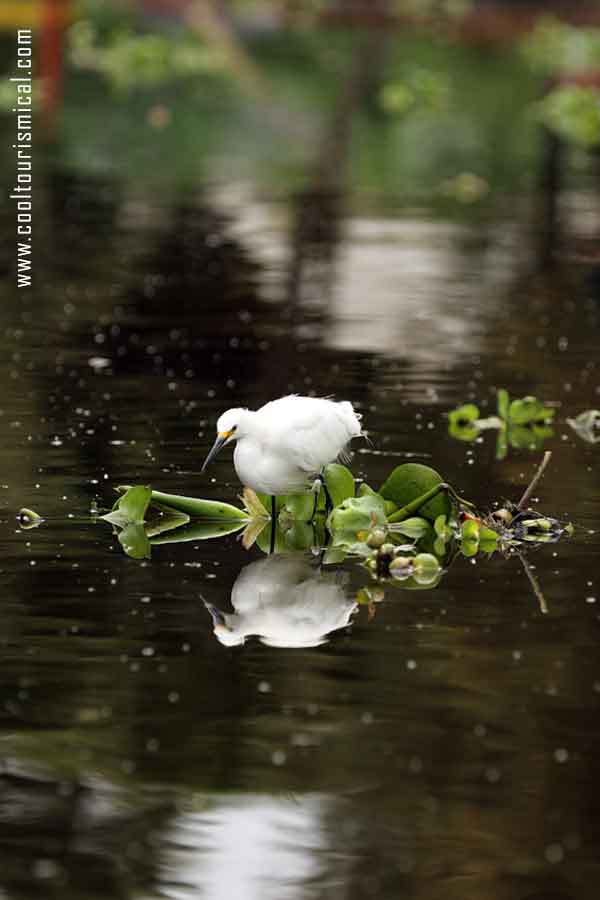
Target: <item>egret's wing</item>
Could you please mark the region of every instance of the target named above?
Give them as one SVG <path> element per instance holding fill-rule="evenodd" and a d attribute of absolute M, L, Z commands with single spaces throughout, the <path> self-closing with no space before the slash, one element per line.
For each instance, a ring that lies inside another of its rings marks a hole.
<path fill-rule="evenodd" d="M 319 398 L 290 396 L 273 401 L 260 409 L 259 413 L 265 424 L 266 441 L 272 446 L 275 452 L 288 454 L 297 466 L 309 473 L 316 473 L 327 463 L 337 458 L 352 437 L 360 434 L 360 423 L 350 403 L 337 403 Z"/>

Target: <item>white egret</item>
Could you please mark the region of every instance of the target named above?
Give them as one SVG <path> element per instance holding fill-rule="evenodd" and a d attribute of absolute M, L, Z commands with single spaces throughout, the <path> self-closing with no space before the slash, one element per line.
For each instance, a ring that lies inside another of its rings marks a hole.
<path fill-rule="evenodd" d="M 350 440 L 363 434 L 359 416 L 349 401 L 337 402 L 330 399 L 289 395 L 266 404 L 256 411 L 239 408 L 229 409 L 220 416 L 217 422 L 217 438 L 202 467 L 202 473 L 222 447 L 233 441 L 237 441 L 234 456 L 234 467 L 241 482 L 255 491 L 271 495 L 273 523 L 275 520 L 275 495 L 302 493 L 318 486 L 317 478 L 323 485 L 328 506 L 332 503 L 322 473 L 324 466 L 338 458 L 345 458 Z"/>
<path fill-rule="evenodd" d="M 248 636 L 257 636 L 263 644 L 276 647 L 313 647 L 325 642 L 328 634 L 346 627 L 357 609 L 357 603 L 348 596 L 346 589 L 347 573 L 337 571 L 325 573 L 309 564 L 306 558 L 298 554 L 280 554 L 259 559 L 243 568 L 232 588 L 231 601 L 234 613 L 225 613 L 204 600 L 213 620 L 214 634 L 222 645 L 230 647 L 243 644 Z"/>

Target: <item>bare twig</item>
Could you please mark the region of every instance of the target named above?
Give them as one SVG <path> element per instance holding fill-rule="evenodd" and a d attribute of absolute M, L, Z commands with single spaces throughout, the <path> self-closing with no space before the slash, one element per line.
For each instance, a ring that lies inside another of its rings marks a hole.
<path fill-rule="evenodd" d="M 531 497 L 545 470 L 552 456 L 552 451 L 546 451 L 540 464 L 533 478 L 517 505 L 518 510 L 523 510 Z"/>
<path fill-rule="evenodd" d="M 522 564 L 525 572 L 530 582 L 531 586 L 538 601 L 541 614 L 548 614 L 548 609 L 545 598 L 539 583 L 530 566 L 522 553 L 517 553 L 518 557 Z"/>

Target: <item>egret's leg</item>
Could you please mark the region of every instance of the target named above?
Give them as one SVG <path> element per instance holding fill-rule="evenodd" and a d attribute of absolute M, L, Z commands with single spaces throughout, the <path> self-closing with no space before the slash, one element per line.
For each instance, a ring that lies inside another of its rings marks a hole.
<path fill-rule="evenodd" d="M 273 554 L 275 549 L 275 537 L 276 531 L 277 519 L 276 496 L 272 494 L 271 499 L 271 529 L 270 550 L 270 554 Z"/>
<path fill-rule="evenodd" d="M 333 502 L 328 488 L 326 482 L 325 478 L 322 472 L 317 476 L 322 485 L 325 495 L 325 509 L 326 517 L 333 509 Z"/>

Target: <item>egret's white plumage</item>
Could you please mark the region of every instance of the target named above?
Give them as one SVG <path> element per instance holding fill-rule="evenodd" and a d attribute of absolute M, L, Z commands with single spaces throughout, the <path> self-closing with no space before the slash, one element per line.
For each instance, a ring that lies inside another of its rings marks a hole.
<path fill-rule="evenodd" d="M 308 489 L 312 478 L 320 473 L 325 465 L 344 455 L 351 439 L 362 434 L 360 419 L 349 401 L 337 402 L 328 399 L 291 395 L 270 402 L 256 411 L 244 409 L 231 409 L 222 414 L 217 423 L 218 441 L 205 462 L 205 466 L 220 447 L 232 440 L 237 440 L 234 456 L 234 465 L 238 476 L 243 484 L 257 491 L 273 495 L 302 492 Z"/>
<path fill-rule="evenodd" d="M 232 589 L 231 602 L 235 612 L 226 614 L 208 604 L 214 623 L 214 632 L 219 641 L 226 646 L 240 645 L 250 636 L 256 636 L 266 645 L 281 647 L 306 647 L 317 646 L 326 640 L 327 635 L 348 625 L 358 605 L 347 596 L 345 588 L 346 575 L 340 572 L 324 573 L 310 565 L 306 558 L 295 554 L 279 554 L 260 559 L 243 568 Z"/>

